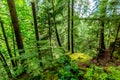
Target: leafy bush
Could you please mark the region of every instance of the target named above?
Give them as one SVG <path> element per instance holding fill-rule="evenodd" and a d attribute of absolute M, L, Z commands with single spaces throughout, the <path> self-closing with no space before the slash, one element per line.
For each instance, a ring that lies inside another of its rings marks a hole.
<path fill-rule="evenodd" d="M 93 65 L 89 68 L 87 68 L 86 73 L 84 76 L 85 79 L 88 80 L 107 80 L 108 78 L 108 74 L 104 72 L 103 68 L 102 67 L 98 67 L 94 65 Z"/>
<path fill-rule="evenodd" d="M 108 75 L 110 80 L 120 80 L 120 67 L 108 67 L 107 71 L 108 69 Z"/>
<path fill-rule="evenodd" d="M 108 66 L 107 68 L 106 66 L 104 70 L 103 67 L 99 67 L 94 65 L 91 65 L 91 67 L 86 69 L 86 74 L 84 76 L 85 80 L 120 80 L 120 67 L 110 67 Z"/>
<path fill-rule="evenodd" d="M 70 58 L 67 56 L 64 57 L 68 57 L 64 59 L 63 63 L 64 65 L 59 68 L 58 71 L 58 76 L 59 80 L 66 80 L 64 79 L 69 80 L 77 80 L 82 79 L 83 74 L 82 71 L 83 70 L 80 70 L 76 61 L 70 61 Z M 62 58 L 63 58 L 63 57 L 62 56 Z"/>
<path fill-rule="evenodd" d="M 78 65 L 76 61 L 71 61 L 70 57 L 66 55 L 63 55 L 61 56 L 57 59 L 52 61 L 51 63 L 52 64 L 47 67 L 45 69 L 44 67 L 41 75 L 41 79 L 48 80 L 46 79 L 50 80 L 48 79 L 55 80 L 77 80 L 81 79 L 83 75 L 82 70 L 81 71 L 78 67 Z"/>

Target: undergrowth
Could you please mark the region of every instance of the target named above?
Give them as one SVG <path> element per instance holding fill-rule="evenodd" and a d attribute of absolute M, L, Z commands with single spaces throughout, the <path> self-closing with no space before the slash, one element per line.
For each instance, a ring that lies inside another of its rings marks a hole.
<path fill-rule="evenodd" d="M 20 74 L 21 67 L 19 67 L 19 68 L 16 72 L 16 74 L 13 74 L 15 80 L 119 80 L 120 78 L 120 67 L 118 66 L 109 66 L 105 67 L 101 66 L 96 66 L 95 64 L 91 64 L 88 62 L 87 64 L 91 65 L 90 66 L 86 68 L 87 67 L 83 68 L 85 67 L 82 68 L 78 66 L 78 62 L 79 64 L 81 63 L 85 63 L 86 65 L 86 61 L 87 61 L 92 58 L 88 57 L 90 58 L 86 58 L 89 56 L 87 54 L 86 57 L 84 53 L 84 55 L 81 53 L 77 53 L 77 54 L 78 58 L 75 57 L 75 54 L 73 58 L 72 56 L 74 55 L 63 55 L 59 56 L 59 58 L 56 58 L 52 59 L 47 57 L 47 58 L 45 57 L 41 59 L 43 60 L 39 61 L 36 57 L 37 56 L 33 56 L 29 58 L 30 57 L 27 57 L 28 59 L 26 63 L 27 63 L 27 69 L 26 67 L 27 73 L 27 74 L 22 76 L 18 78 L 15 77 Z M 3 79 L 10 80 L 6 77 L 8 76 L 3 76 L 1 72 L 5 73 L 4 69 L 2 67 L 0 74 L 0 79 Z M 37 64 L 41 62 L 42 62 L 43 66 L 44 67 L 41 67 Z M 81 55 L 78 56 L 78 54 L 79 54 Z"/>

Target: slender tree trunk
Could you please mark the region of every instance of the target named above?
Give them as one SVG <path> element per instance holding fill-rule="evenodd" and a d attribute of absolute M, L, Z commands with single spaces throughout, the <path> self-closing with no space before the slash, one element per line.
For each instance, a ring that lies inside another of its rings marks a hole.
<path fill-rule="evenodd" d="M 14 0 L 7 0 L 8 5 L 9 7 L 9 11 L 11 16 L 12 24 L 14 29 L 16 41 L 19 52 L 19 54 L 21 54 L 25 52 L 24 49 L 22 38 L 21 33 L 19 26 L 18 18 L 15 5 Z"/>
<path fill-rule="evenodd" d="M 0 59 L 4 68 L 5 68 L 5 70 L 10 80 L 12 79 L 12 74 L 6 61 L 2 53 L 1 52 L 0 50 Z"/>
<path fill-rule="evenodd" d="M 15 57 L 17 57 L 16 51 L 16 47 L 15 43 L 16 45 L 15 39 L 14 30 L 12 26 L 12 24 L 10 25 L 12 30 L 12 36 L 13 34 L 12 38 L 13 48 L 14 53 L 13 51 Z M 17 67 L 17 60 L 15 60 L 15 64 Z"/>
<path fill-rule="evenodd" d="M 39 59 L 41 60 L 42 59 L 40 50 L 39 37 L 38 29 L 37 20 L 36 11 L 35 7 L 35 3 L 33 2 L 31 2 L 32 6 L 32 14 L 33 12 L 34 23 L 35 35 L 36 38 L 38 51 L 39 55 Z M 40 62 L 40 66 L 42 66 L 42 63 Z"/>
<path fill-rule="evenodd" d="M 73 21 L 74 13 L 74 0 L 72 0 L 72 12 L 71 16 L 72 14 L 71 23 L 71 49 L 72 51 L 70 52 L 74 53 L 74 43 L 73 32 L 74 20 Z"/>
<path fill-rule="evenodd" d="M 49 32 L 49 37 L 50 47 L 51 45 L 51 34 L 52 36 L 51 29 L 51 23 L 50 18 L 50 14 L 48 12 L 48 20 Z"/>
<path fill-rule="evenodd" d="M 55 10 L 54 12 L 54 1 L 52 0 L 52 4 L 53 14 L 53 18 L 55 31 L 56 36 L 57 40 L 59 46 L 62 47 L 60 40 L 59 34 L 57 29 L 56 22 L 56 18 L 54 14 Z"/>
<path fill-rule="evenodd" d="M 99 49 L 99 54 L 103 54 L 105 50 L 105 49 L 104 36 L 104 23 L 105 22 L 101 21 L 101 25 L 100 28 L 101 26 L 100 31 L 100 42 L 99 40 L 100 44 L 99 42 L 99 47 L 100 51 Z"/>
<path fill-rule="evenodd" d="M 68 0 L 68 51 L 70 51 L 70 0 Z"/>
<path fill-rule="evenodd" d="M 3 34 L 5 41 L 8 53 L 11 59 L 13 58 L 13 55 L 12 55 L 10 47 L 8 41 L 4 27 L 3 23 L 4 22 L 0 21 Z M 11 60 L 12 66 L 15 67 L 16 66 L 14 60 Z"/>
<path fill-rule="evenodd" d="M 104 18 L 106 17 L 106 12 L 107 4 L 107 0 L 101 0 L 100 3 L 100 8 L 99 6 L 100 10 L 100 19 L 101 17 L 100 26 L 100 34 L 99 45 L 99 49 L 98 58 L 101 57 L 103 57 L 105 54 L 105 47 L 104 36 L 104 32 L 105 22 Z"/>
<path fill-rule="evenodd" d="M 36 40 L 39 41 L 39 37 L 38 30 L 37 21 L 36 16 L 35 3 L 33 2 L 31 2 L 32 6 L 32 11 L 34 20 L 34 24 L 35 34 Z"/>
<path fill-rule="evenodd" d="M 120 25 L 119 23 L 118 27 L 115 40 L 113 46 L 111 53 L 110 59 L 112 60 L 114 49 L 115 51 L 115 47 L 117 40 L 120 29 Z"/>
<path fill-rule="evenodd" d="M 51 28 L 50 17 L 48 13 L 48 21 L 49 31 L 49 35 L 50 47 L 51 45 Z"/>
<path fill-rule="evenodd" d="M 35 3 L 33 2 L 31 2 L 32 6 L 32 10 L 34 21 L 34 23 L 35 35 L 36 38 L 38 51 L 39 55 L 40 55 L 40 50 L 39 37 L 38 29 L 37 20 L 35 7 Z M 40 57 L 41 56 L 39 56 L 39 57 Z"/>
<path fill-rule="evenodd" d="M 108 34 L 107 39 L 108 37 L 107 44 L 107 48 L 109 48 L 110 44 L 110 40 L 111 28 L 109 26 L 108 30 Z"/>
<path fill-rule="evenodd" d="M 48 31 L 49 35 L 50 49 L 50 55 L 52 59 L 53 57 L 52 52 L 52 48 L 51 37 L 52 33 L 51 30 L 51 26 L 50 15 L 48 11 L 48 22 L 49 32 Z"/>

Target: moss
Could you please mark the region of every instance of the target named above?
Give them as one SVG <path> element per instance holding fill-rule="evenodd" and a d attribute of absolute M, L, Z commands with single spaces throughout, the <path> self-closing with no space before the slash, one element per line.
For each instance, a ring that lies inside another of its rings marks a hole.
<path fill-rule="evenodd" d="M 76 53 L 68 55 L 70 56 L 71 60 L 77 60 L 75 61 L 85 62 L 91 59 L 91 57 L 89 55 L 81 53 Z"/>

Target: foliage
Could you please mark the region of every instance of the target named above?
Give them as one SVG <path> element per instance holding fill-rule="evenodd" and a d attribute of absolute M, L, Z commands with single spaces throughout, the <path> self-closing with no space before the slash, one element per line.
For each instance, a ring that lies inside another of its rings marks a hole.
<path fill-rule="evenodd" d="M 110 43 L 114 41 L 116 34 L 117 29 L 120 22 L 120 4 L 119 6 L 120 2 L 119 0 L 74 0 L 75 3 L 74 8 L 74 16 L 70 18 L 74 18 L 74 26 L 73 30 L 74 34 L 74 48 L 75 52 L 74 54 L 68 53 L 67 45 L 68 43 L 67 39 L 68 37 L 67 31 L 68 29 L 67 11 L 68 7 L 66 4 L 68 4 L 67 0 L 33 0 L 33 2 L 35 2 L 36 7 L 37 19 L 39 32 L 40 38 L 39 36 L 40 41 L 36 42 L 35 37 L 35 31 L 33 25 L 33 21 L 32 10 L 30 2 L 30 0 L 14 0 L 16 5 L 15 6 L 17 11 L 18 17 L 18 21 L 19 23 L 25 50 L 25 54 L 21 55 L 17 53 L 21 50 L 17 50 L 15 39 L 16 41 L 12 23 L 9 12 L 8 3 L 7 5 L 7 0 L 0 0 L 0 21 L 3 21 L 4 26 L 10 47 L 13 58 L 10 58 L 7 51 L 4 36 L 3 36 L 1 28 L 0 29 L 0 50 L 5 58 L 5 59 L 12 74 L 13 78 L 17 78 L 21 80 L 40 80 L 38 79 L 45 80 L 91 80 L 119 80 L 120 78 L 120 67 L 116 67 L 108 66 L 106 67 L 102 66 L 98 66 L 89 63 L 91 59 L 97 55 L 98 51 L 100 35 L 99 33 L 101 24 L 100 23 L 102 20 L 104 23 L 104 39 L 106 47 L 106 49 L 109 49 Z M 8 78 L 6 74 L 6 72 L 0 61 L 0 80 L 8 80 Z M 62 45 L 62 47 L 58 47 L 58 46 L 55 33 L 54 24 L 56 24 Z M 91 66 L 84 69 L 78 66 L 78 62 L 80 63 L 84 63 L 86 66 L 86 62 Z M 38 58 L 38 48 L 36 47 L 36 43 L 40 43 L 40 49 L 41 59 Z M 115 57 L 120 59 L 120 51 L 115 51 L 113 55 Z M 16 60 L 18 65 L 16 67 L 12 67 L 11 60 Z M 22 66 L 20 60 L 25 60 L 25 62 Z M 26 74 L 21 75 L 22 71 L 23 71 L 26 70 Z M 54 22 L 54 17 L 56 18 L 56 22 Z M 51 34 L 49 34 L 49 30 L 51 30 Z M 44 64 L 42 65 L 44 66 L 40 66 L 40 63 Z M 54 2 L 52 5 L 51 1 L 55 1 Z M 54 11 L 53 9 L 53 5 L 54 3 Z M 50 26 L 49 23 L 49 19 L 50 21 Z M 71 2 L 70 5 L 71 7 Z"/>
<path fill-rule="evenodd" d="M 80 67 L 79 69 L 77 62 L 76 64 L 76 61 L 71 61 L 69 56 L 62 55 L 64 56 L 61 56 L 57 59 L 56 60 L 51 62 L 51 65 L 50 65 L 46 68 L 43 69 L 43 74 L 41 76 L 44 78 L 42 79 L 49 80 L 49 79 L 56 80 L 61 80 L 68 79 L 66 80 L 72 79 L 73 80 L 77 80 L 81 78 L 82 78 L 83 73 L 81 69 L 80 71 Z"/>
<path fill-rule="evenodd" d="M 120 76 L 119 73 L 120 75 L 120 67 L 116 67 L 110 66 L 106 67 L 102 68 L 104 67 L 100 67 L 93 65 L 91 65 L 91 67 L 86 69 L 86 74 L 84 76 L 85 79 L 88 80 L 94 80 L 92 79 L 99 80 L 119 80 Z"/>
<path fill-rule="evenodd" d="M 120 72 L 120 67 L 118 66 L 119 67 L 114 67 L 110 66 L 110 68 L 109 66 L 107 70 L 108 72 L 108 76 L 110 80 L 119 80 L 120 78 L 120 74 L 119 76 Z"/>
<path fill-rule="evenodd" d="M 107 80 L 108 78 L 108 74 L 104 72 L 103 68 L 102 67 L 98 67 L 94 65 L 90 65 L 92 66 L 86 70 L 86 74 L 84 75 L 85 79 L 90 80 L 94 80 L 92 79 L 99 80 Z"/>
<path fill-rule="evenodd" d="M 75 60 L 79 62 L 86 62 L 90 60 L 91 58 L 88 54 L 82 53 L 76 53 L 68 55 L 70 56 L 71 60 Z"/>

